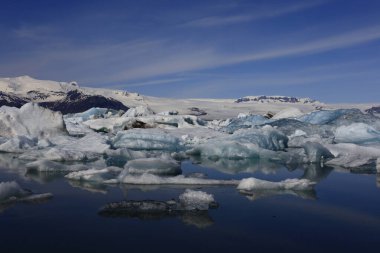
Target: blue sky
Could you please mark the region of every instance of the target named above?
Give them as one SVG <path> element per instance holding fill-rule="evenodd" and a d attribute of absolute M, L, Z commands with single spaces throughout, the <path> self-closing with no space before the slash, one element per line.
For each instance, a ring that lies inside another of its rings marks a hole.
<path fill-rule="evenodd" d="M 361 0 L 247 1 L 173 1 L 164 0 L 116 1 L 38 1 L 1 0 L 0 13 L 0 77 L 27 75 L 37 78 L 64 81 L 77 80 L 81 86 L 106 87 L 135 91 L 147 95 L 171 97 L 194 97 L 233 98 L 248 95 L 288 95 L 314 98 L 328 102 L 380 102 L 380 1 Z"/>

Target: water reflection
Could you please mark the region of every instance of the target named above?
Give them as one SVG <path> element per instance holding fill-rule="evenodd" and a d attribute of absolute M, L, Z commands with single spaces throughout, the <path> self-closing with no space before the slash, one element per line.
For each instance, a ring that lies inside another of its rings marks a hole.
<path fill-rule="evenodd" d="M 282 166 L 281 164 L 266 160 L 260 159 L 219 159 L 215 160 L 204 157 L 191 157 L 191 161 L 202 166 L 215 169 L 219 171 L 227 174 L 248 173 L 261 172 L 265 174 L 275 174 Z"/>
<path fill-rule="evenodd" d="M 319 164 L 309 164 L 304 167 L 304 173 L 301 178 L 310 180 L 311 181 L 319 183 L 321 181 L 327 178 L 328 176 L 334 169 L 333 167 L 325 166 L 323 167 Z"/>
<path fill-rule="evenodd" d="M 298 197 L 304 199 L 313 200 L 317 199 L 317 195 L 315 190 L 302 191 L 288 190 L 262 190 L 258 191 L 251 191 L 253 192 L 247 191 L 240 191 L 243 195 L 247 196 L 248 199 L 252 201 L 259 200 L 257 199 L 262 199 L 279 195 L 290 195 Z"/>
<path fill-rule="evenodd" d="M 143 200 L 139 201 L 133 200 L 127 200 L 125 201 L 110 203 L 101 208 L 98 214 L 104 217 L 121 218 L 137 218 L 141 220 L 159 220 L 169 218 L 178 218 L 186 224 L 194 226 L 198 228 L 205 228 L 215 223 L 210 216 L 208 210 L 188 209 L 175 200 L 164 201 L 150 200 Z M 213 204 L 208 208 L 217 208 L 217 204 Z"/>
<path fill-rule="evenodd" d="M 68 180 L 69 185 L 75 188 L 79 188 L 86 191 L 93 193 L 96 193 L 105 194 L 108 192 L 108 188 L 107 185 L 93 182 L 88 182 L 80 181 Z"/>

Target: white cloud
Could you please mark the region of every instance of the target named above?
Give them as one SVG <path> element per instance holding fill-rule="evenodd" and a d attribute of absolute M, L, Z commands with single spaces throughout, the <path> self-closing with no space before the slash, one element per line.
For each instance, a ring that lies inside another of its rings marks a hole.
<path fill-rule="evenodd" d="M 290 5 L 285 5 L 281 7 L 272 7 L 264 9 L 258 10 L 252 10 L 251 13 L 243 15 L 231 15 L 209 16 L 189 21 L 181 25 L 187 27 L 210 27 L 235 24 L 245 22 L 250 22 L 250 21 L 263 19 L 272 18 L 304 10 L 326 3 L 326 1 L 309 1 Z"/>

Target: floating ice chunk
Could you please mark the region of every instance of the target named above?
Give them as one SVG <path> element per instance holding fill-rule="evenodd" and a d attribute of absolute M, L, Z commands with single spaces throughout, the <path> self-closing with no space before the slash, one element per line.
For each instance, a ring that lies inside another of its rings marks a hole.
<path fill-rule="evenodd" d="M 369 167 L 376 171 L 376 159 L 380 158 L 380 149 L 372 147 L 365 147 L 350 143 L 340 143 L 336 144 L 326 145 L 327 147 L 336 158 L 335 158 L 325 163 L 328 165 L 336 165 L 349 168 Z"/>
<path fill-rule="evenodd" d="M 171 177 L 163 177 L 151 174 L 145 173 L 141 175 L 129 175 L 131 174 L 122 175 L 119 179 L 120 182 L 133 185 L 237 185 L 240 181 L 232 180 L 220 180 L 212 179 L 194 178 L 186 177 L 182 175 L 175 176 Z"/>
<path fill-rule="evenodd" d="M 334 156 L 327 148 L 323 146 L 319 143 L 315 142 L 306 142 L 303 147 L 308 159 L 308 162 L 315 163 L 323 163 L 326 159 L 333 158 L 334 158 Z"/>
<path fill-rule="evenodd" d="M 10 107 L 4 106 L 0 108 L 0 136 L 12 137 L 19 136 L 26 136 L 30 138 L 46 138 L 57 135 L 67 134 L 61 112 L 54 112 L 32 103 L 28 103 L 19 108 Z"/>
<path fill-rule="evenodd" d="M 224 131 L 230 133 L 232 133 L 240 129 L 249 128 L 256 126 L 265 124 L 270 122 L 273 121 L 261 115 L 249 115 L 249 116 L 232 119 L 231 122 L 225 127 L 221 129 Z"/>
<path fill-rule="evenodd" d="M 127 174 L 141 174 L 148 173 L 158 175 L 177 175 L 182 173 L 180 163 L 179 163 L 173 159 L 151 158 L 143 158 L 141 159 L 137 159 L 126 162 L 128 163 L 124 166 L 124 170 L 121 174 L 121 178 L 122 177 Z"/>
<path fill-rule="evenodd" d="M 105 182 L 109 180 L 115 179 L 122 169 L 118 167 L 106 167 L 108 168 L 100 169 L 90 169 L 81 171 L 73 172 L 72 172 L 65 176 L 67 178 L 71 180 L 85 181 L 98 182 L 100 183 Z"/>
<path fill-rule="evenodd" d="M 298 118 L 299 121 L 319 125 L 331 123 L 333 121 L 346 114 L 359 112 L 360 114 L 360 110 L 356 109 L 338 109 L 336 110 L 322 110 L 309 113 Z"/>
<path fill-rule="evenodd" d="M 283 150 L 287 147 L 288 137 L 279 131 L 270 126 L 265 126 L 260 129 L 251 129 L 241 130 L 234 133 L 234 134 L 226 138 L 243 143 L 252 143 L 257 145 L 261 148 L 266 149 L 277 151 L 279 150 Z"/>
<path fill-rule="evenodd" d="M 266 155 L 274 155 L 267 150 L 283 150 L 287 145 L 288 138 L 280 132 L 269 126 L 266 126 L 260 129 L 250 129 L 240 130 L 231 135 L 212 139 L 204 144 L 198 145 L 186 152 L 189 155 L 198 155 L 216 159 L 220 158 L 235 159 L 256 158 L 265 156 Z"/>
<path fill-rule="evenodd" d="M 375 142 L 380 141 L 380 131 L 378 131 L 370 125 L 362 123 L 353 123 L 353 124 L 346 126 L 342 126 L 338 127 L 335 131 L 335 140 L 336 142 L 345 143 L 362 143 Z"/>
<path fill-rule="evenodd" d="M 148 108 L 150 107 L 142 106 L 136 106 L 138 107 L 130 108 L 124 115 L 123 113 L 122 117 L 133 117 L 146 116 L 153 115 L 155 114 L 152 109 Z"/>
<path fill-rule="evenodd" d="M 109 148 L 106 136 L 94 133 L 91 133 L 81 138 L 67 137 L 61 140 L 57 139 L 56 146 L 37 150 L 33 150 L 20 156 L 20 159 L 29 160 L 35 160 L 42 159 L 54 161 L 72 161 L 91 160 L 98 159 L 100 154 L 104 154 Z M 55 141 L 56 139 L 52 140 Z"/>
<path fill-rule="evenodd" d="M 300 190 L 300 191 L 304 190 L 308 190 L 312 189 L 315 184 L 315 183 L 310 181 L 306 179 L 288 179 L 278 182 L 272 182 L 264 180 L 262 180 L 251 177 L 251 178 L 242 179 L 238 186 L 237 187 L 238 190 L 248 191 L 259 190 Z"/>
<path fill-rule="evenodd" d="M 118 148 L 127 148 L 137 150 L 170 150 L 175 151 L 180 149 L 180 142 L 178 138 L 157 129 L 134 129 L 126 131 L 119 131 L 115 137 L 111 140 L 113 147 Z"/>
<path fill-rule="evenodd" d="M 213 195 L 202 191 L 195 191 L 190 189 L 186 189 L 184 193 L 179 196 L 179 200 L 181 205 L 187 210 L 208 210 L 210 207 L 210 205 L 216 205 L 216 202 Z"/>

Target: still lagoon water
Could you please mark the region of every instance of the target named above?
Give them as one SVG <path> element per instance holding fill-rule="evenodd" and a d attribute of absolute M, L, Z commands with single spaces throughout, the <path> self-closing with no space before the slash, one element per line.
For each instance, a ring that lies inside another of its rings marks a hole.
<path fill-rule="evenodd" d="M 250 170 L 213 169 L 206 165 L 198 165 L 186 160 L 182 165 L 183 173 L 201 172 L 207 174 L 209 178 L 238 179 L 253 176 L 260 179 L 278 181 L 288 178 L 309 178 L 318 181 L 314 191 L 302 192 L 267 191 L 256 192 L 246 195 L 239 192 L 233 186 L 191 187 L 214 195 L 215 199 L 219 204 L 218 208 L 198 213 L 143 215 L 136 214 L 132 216 L 118 213 L 104 215 L 100 212 L 101 208 L 109 203 L 127 200 L 155 200 L 164 201 L 178 198 L 189 186 L 130 186 L 126 185 L 110 186 L 76 182 L 65 179 L 63 173 L 28 173 L 8 163 L 0 164 L 0 182 L 15 181 L 23 187 L 37 193 L 50 192 L 55 196 L 51 199 L 36 203 L 17 203 L 10 205 L 0 205 L 0 252 L 211 252 L 276 252 L 378 252 L 380 243 L 380 175 L 370 174 L 365 171 L 355 173 L 341 168 L 323 167 L 312 165 L 290 169 L 279 166 L 258 166 Z"/>

